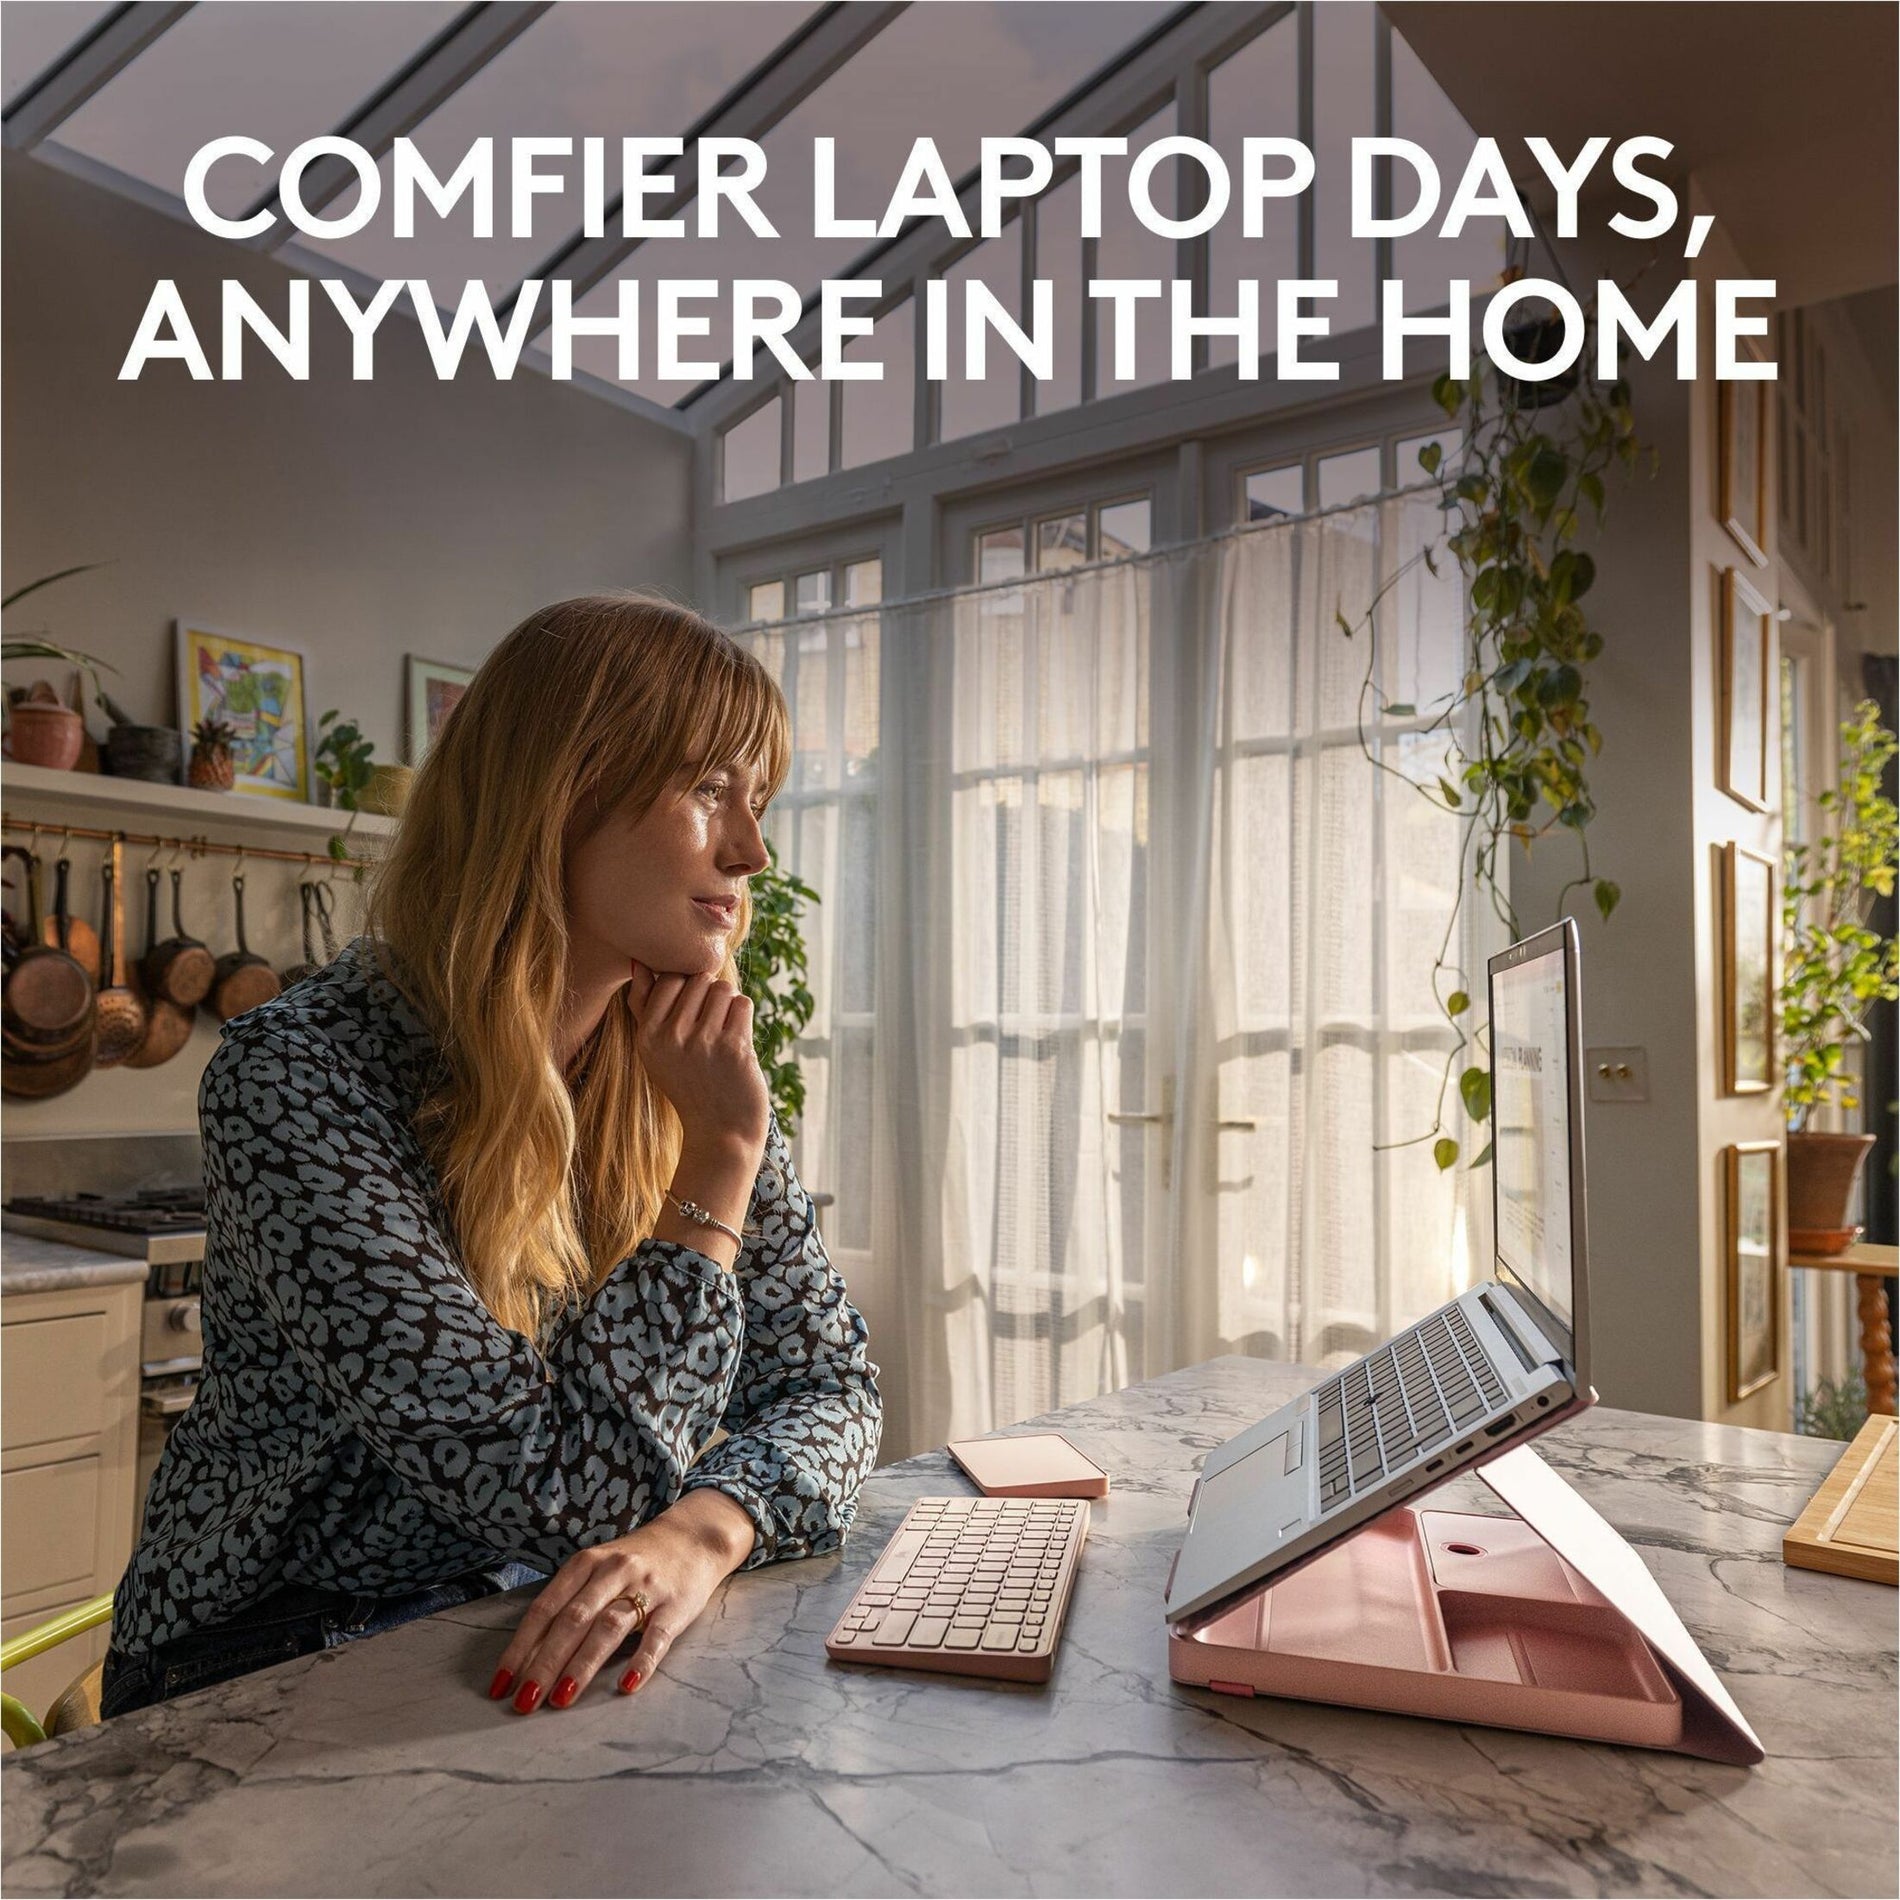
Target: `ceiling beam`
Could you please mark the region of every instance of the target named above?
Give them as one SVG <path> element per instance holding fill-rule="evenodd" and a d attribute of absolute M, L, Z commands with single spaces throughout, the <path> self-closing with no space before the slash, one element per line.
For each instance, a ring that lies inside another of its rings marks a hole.
<path fill-rule="evenodd" d="M 30 150 L 50 134 L 191 9 L 192 0 L 138 0 L 114 8 L 6 111 L 1 135 L 9 149 Z"/>
<path fill-rule="evenodd" d="M 742 137 L 760 140 L 905 10 L 906 0 L 833 0 L 777 47 L 683 136 L 684 154 L 671 168 L 675 189 L 645 216 L 657 220 L 677 217 L 696 195 L 698 171 L 694 148 L 707 137 Z M 574 236 L 522 281 L 564 278 L 572 283 L 575 304 L 596 285 L 609 278 L 646 240 L 614 233 L 624 202 L 624 192 L 607 207 L 601 237 Z M 500 316 L 504 323 L 520 292 L 517 285 Z"/>
<path fill-rule="evenodd" d="M 547 11 L 552 0 L 480 0 L 469 6 L 337 129 L 334 135 L 353 142 L 377 160 L 420 124 Z M 303 178 L 301 197 L 306 209 L 314 213 L 333 201 L 355 180 L 356 172 L 343 160 L 327 157 L 310 166 Z M 281 198 L 273 188 L 247 210 L 247 217 L 266 210 L 274 223 L 253 241 L 253 248 L 269 252 L 292 240 L 296 233 L 281 216 Z"/>

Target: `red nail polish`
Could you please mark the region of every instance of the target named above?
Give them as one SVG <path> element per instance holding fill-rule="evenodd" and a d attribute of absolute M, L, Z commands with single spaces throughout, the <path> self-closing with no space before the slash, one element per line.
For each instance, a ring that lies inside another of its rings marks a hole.
<path fill-rule="evenodd" d="M 513 1702 L 513 1706 L 517 1712 L 524 1714 L 530 1713 L 539 1702 L 542 1694 L 541 1686 L 531 1680 L 523 1683 Z"/>
<path fill-rule="evenodd" d="M 579 1685 L 576 1679 L 567 1676 L 560 1679 L 549 1699 L 550 1706 L 564 1709 L 572 1702 L 579 1692 Z"/>
<path fill-rule="evenodd" d="M 631 1693 L 638 1687 L 642 1679 L 639 1669 L 628 1669 L 620 1680 L 619 1688 L 622 1693 Z"/>
<path fill-rule="evenodd" d="M 498 1669 L 490 1685 L 488 1692 L 490 1699 L 500 1699 L 506 1696 L 514 1681 L 513 1672 L 505 1667 Z"/>

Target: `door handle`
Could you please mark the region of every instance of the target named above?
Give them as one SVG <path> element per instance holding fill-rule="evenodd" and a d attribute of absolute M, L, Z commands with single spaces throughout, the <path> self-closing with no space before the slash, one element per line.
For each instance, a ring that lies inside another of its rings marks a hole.
<path fill-rule="evenodd" d="M 1118 1125 L 1145 1125 L 1167 1127 L 1174 1121 L 1175 1100 L 1174 1079 L 1170 1076 L 1161 1079 L 1161 1105 L 1158 1111 L 1141 1111 L 1107 1112 L 1106 1121 Z M 1161 1186 L 1164 1191 L 1172 1186 L 1172 1161 L 1171 1144 L 1165 1144 L 1161 1160 Z"/>
<path fill-rule="evenodd" d="M 1263 1118 L 1257 1117 L 1222 1118 L 1215 1124 L 1219 1130 L 1233 1130 L 1256 1131 L 1262 1124 Z"/>

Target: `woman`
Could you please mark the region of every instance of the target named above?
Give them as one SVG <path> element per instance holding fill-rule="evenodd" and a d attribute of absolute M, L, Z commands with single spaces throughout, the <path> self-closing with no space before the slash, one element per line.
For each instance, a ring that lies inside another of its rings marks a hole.
<path fill-rule="evenodd" d="M 881 1409 L 864 1327 L 822 1245 L 759 1071 L 733 955 L 751 924 L 747 879 L 768 864 L 759 821 L 789 768 L 783 697 L 758 662 L 694 614 L 659 600 L 618 595 L 564 601 L 523 621 L 484 664 L 429 754 L 372 897 L 369 929 L 324 970 L 228 1026 L 199 1098 L 207 1194 L 203 1383 L 154 1474 L 140 1541 L 116 1595 L 103 1705 L 109 1715 L 552 1573 L 503 1653 L 489 1693 L 520 1712 L 567 1707 L 636 1633 L 618 1688 L 637 1689 L 731 1571 L 838 1547 L 877 1449 Z"/>

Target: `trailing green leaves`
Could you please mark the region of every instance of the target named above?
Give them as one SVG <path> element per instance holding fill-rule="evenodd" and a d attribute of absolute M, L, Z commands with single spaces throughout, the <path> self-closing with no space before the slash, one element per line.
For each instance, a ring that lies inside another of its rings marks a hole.
<path fill-rule="evenodd" d="M 792 1048 L 813 1015 L 814 999 L 808 985 L 808 957 L 798 917 L 805 903 L 821 903 L 818 893 L 796 875 L 782 868 L 768 843 L 769 864 L 750 879 L 752 923 L 738 959 L 741 991 L 753 1002 L 754 1043 L 782 1131 L 789 1141 L 806 1102 L 805 1084 Z"/>

